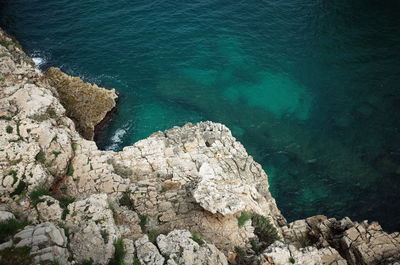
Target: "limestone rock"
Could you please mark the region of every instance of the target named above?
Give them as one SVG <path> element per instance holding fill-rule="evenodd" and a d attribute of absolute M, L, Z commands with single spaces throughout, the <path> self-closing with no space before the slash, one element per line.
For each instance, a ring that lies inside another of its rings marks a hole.
<path fill-rule="evenodd" d="M 141 264 L 148 265 L 163 265 L 165 260 L 164 258 L 159 252 L 157 248 L 154 244 L 150 242 L 147 235 L 144 235 L 144 236 L 136 241 L 135 244 L 137 255 L 138 258 L 141 263 Z"/>
<path fill-rule="evenodd" d="M 72 77 L 63 73 L 60 69 L 51 67 L 45 72 L 45 77 L 51 86 L 56 88 L 61 102 L 67 110 L 67 115 L 76 121 L 77 125 L 77 130 L 87 139 L 92 140 L 94 135 L 94 127 L 103 120 L 107 113 L 116 106 L 116 101 L 117 96 L 114 89 L 112 90 L 101 88 L 96 85 L 92 85 L 85 82 L 78 77 Z"/>
<path fill-rule="evenodd" d="M 79 261 L 88 260 L 92 259 L 95 264 L 106 264 L 112 258 L 114 251 L 113 241 L 119 236 L 117 227 L 115 225 L 112 212 L 109 208 L 106 194 L 95 194 L 86 199 L 74 202 L 68 206 L 69 212 L 66 218 L 66 225 L 70 231 L 70 248 L 75 258 Z"/>
<path fill-rule="evenodd" d="M 266 264 L 283 265 L 297 264 L 302 265 L 302 264 L 313 265 L 328 265 L 332 264 L 339 265 L 346 265 L 347 263 L 345 259 L 343 259 L 335 249 L 329 247 L 327 248 L 318 249 L 314 247 L 309 247 L 298 249 L 294 246 L 290 244 L 285 244 L 281 242 L 277 241 L 271 245 L 264 251 L 259 259 L 259 264 L 268 263 Z"/>
<path fill-rule="evenodd" d="M 213 245 L 205 242 L 201 245 L 193 240 L 190 232 L 186 230 L 175 230 L 166 235 L 162 235 L 158 236 L 157 240 L 157 244 L 159 249 L 161 253 L 164 257 L 168 257 L 167 264 L 197 265 L 207 264 L 212 265 L 228 265 L 227 260 L 223 253 L 221 252 Z"/>
<path fill-rule="evenodd" d="M 298 245 L 303 243 L 298 241 L 308 241 L 308 243 L 318 247 L 331 247 L 337 250 L 347 261 L 350 265 L 365 264 L 369 265 L 376 264 L 387 264 L 400 260 L 400 237 L 398 233 L 388 234 L 384 232 L 380 225 L 375 222 L 369 223 L 365 221 L 361 223 L 353 222 L 348 218 L 344 218 L 339 221 L 333 218 L 329 219 L 324 216 L 316 216 L 291 223 L 287 227 L 282 227 L 283 235 L 287 242 L 293 242 Z"/>
<path fill-rule="evenodd" d="M 9 219 L 15 219 L 14 213 L 13 215 L 11 212 L 5 211 L 0 211 L 0 222 L 5 221 Z"/>
<path fill-rule="evenodd" d="M 124 238 L 123 241 L 124 248 L 126 252 L 124 259 L 124 263 L 127 264 L 133 264 L 134 262 L 136 250 L 135 251 L 134 241 L 129 239 Z"/>
<path fill-rule="evenodd" d="M 37 203 L 36 208 L 39 214 L 39 217 L 42 221 L 47 222 L 53 222 L 57 223 L 57 222 L 61 221 L 62 215 L 62 211 L 63 211 L 60 206 L 59 201 L 55 199 L 50 196 L 41 196 L 40 198 L 43 202 Z"/>
<path fill-rule="evenodd" d="M 26 226 L 21 232 L 17 233 L 14 237 L 14 242 L 18 242 L 14 247 L 19 247 L 28 246 L 31 250 L 31 254 L 34 258 L 35 264 L 39 264 L 43 262 L 50 262 L 56 260 L 61 264 L 68 264 L 68 258 L 70 254 L 67 248 L 67 239 L 62 228 L 57 228 L 53 223 L 45 222 L 47 223 L 42 223 L 36 226 Z"/>

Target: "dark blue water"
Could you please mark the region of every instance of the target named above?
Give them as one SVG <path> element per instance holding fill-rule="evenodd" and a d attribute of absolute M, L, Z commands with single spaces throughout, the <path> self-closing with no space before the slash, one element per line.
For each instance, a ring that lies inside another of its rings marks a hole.
<path fill-rule="evenodd" d="M 59 0 L 0 0 L 1 26 L 18 38 L 29 55 L 42 59 L 41 67 L 58 66 L 66 72 L 107 87 L 115 87 L 120 93 L 119 112 L 97 143 L 101 148 L 119 150 L 156 131 L 190 122 L 209 120 L 225 123 L 269 174 L 272 192 L 285 216 L 292 220 L 316 214 L 324 214 L 335 217 L 349 216 L 356 220 L 378 220 L 387 230 L 400 230 L 400 34 L 400 1 L 329 1 L 317 0 L 273 1 L 136 1 L 116 0 L 112 1 L 90 0 L 73 1 Z"/>

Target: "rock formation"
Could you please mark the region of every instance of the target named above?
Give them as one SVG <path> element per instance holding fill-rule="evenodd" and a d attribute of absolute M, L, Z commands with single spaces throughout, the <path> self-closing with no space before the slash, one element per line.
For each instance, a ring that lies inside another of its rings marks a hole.
<path fill-rule="evenodd" d="M 99 150 L 92 140 L 94 127 L 115 104 L 115 93 L 84 82 L 78 78 L 69 77 L 58 69 L 50 69 L 44 74 L 38 70 L 16 42 L 0 30 L 0 234 L 0 264 L 19 254 L 20 264 L 41 264 L 52 261 L 62 264 L 226 264 L 355 264 L 393 264 L 400 259 L 399 233 L 387 234 L 375 223 L 354 223 L 347 219 L 340 221 L 319 216 L 287 224 L 268 189 L 268 177 L 259 164 L 252 158 L 224 125 L 210 122 L 191 124 L 156 133 L 118 152 Z M 100 107 L 93 102 L 102 102 Z"/>
<path fill-rule="evenodd" d="M 114 89 L 112 90 L 108 90 L 85 82 L 78 77 L 72 77 L 67 75 L 57 68 L 51 67 L 45 73 L 45 79 L 52 87 L 56 88 L 60 102 L 66 109 L 66 115 L 75 121 L 77 126 L 77 131 L 86 139 L 93 140 L 94 134 L 94 127 L 102 121 L 108 112 L 115 108 L 117 96 Z"/>

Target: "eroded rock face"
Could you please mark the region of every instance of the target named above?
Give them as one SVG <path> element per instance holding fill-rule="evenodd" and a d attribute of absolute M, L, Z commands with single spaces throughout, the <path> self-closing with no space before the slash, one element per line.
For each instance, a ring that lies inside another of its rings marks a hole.
<path fill-rule="evenodd" d="M 341 257 L 339 253 L 334 249 L 329 247 L 327 248 L 318 249 L 314 247 L 298 248 L 291 244 L 285 244 L 281 242 L 276 242 L 270 246 L 259 256 L 258 260 L 259 264 L 266 264 L 283 265 L 296 264 L 319 265 L 348 265 L 345 259 Z"/>
<path fill-rule="evenodd" d="M 66 108 L 68 116 L 76 121 L 77 129 L 85 139 L 92 140 L 94 135 L 94 127 L 104 119 L 107 113 L 113 109 L 116 105 L 116 100 L 117 96 L 114 89 L 112 90 L 108 90 L 85 82 L 78 77 L 72 77 L 67 75 L 57 68 L 51 67 L 46 71 L 45 76 L 46 79 L 52 87 L 56 88 L 61 102 Z"/>
<path fill-rule="evenodd" d="M 361 223 L 353 222 L 347 217 L 339 221 L 333 218 L 328 219 L 326 216 L 315 216 L 306 219 L 297 221 L 290 224 L 282 229 L 284 237 L 288 242 L 293 242 L 298 245 L 305 244 L 317 246 L 318 248 L 331 247 L 335 249 L 347 260 L 348 264 L 354 265 L 359 264 L 387 264 L 400 261 L 400 237 L 399 233 L 388 234 L 384 232 L 380 225 L 375 222 L 369 223 L 365 221 Z"/>
<path fill-rule="evenodd" d="M 66 218 L 66 227 L 68 227 L 70 232 L 70 242 L 69 247 L 74 254 L 74 258 L 80 262 L 92 259 L 95 264 L 106 264 L 112 258 L 114 251 L 113 241 L 120 236 L 114 222 L 113 214 L 109 207 L 106 194 L 95 194 L 86 199 L 72 203 L 68 206 L 69 212 Z"/>
<path fill-rule="evenodd" d="M 164 264 L 175 265 L 200 265 L 204 264 L 213 265 L 228 265 L 227 260 L 224 254 L 217 249 L 214 245 L 203 241 L 199 242 L 194 241 L 192 234 L 186 230 L 174 230 L 166 235 L 159 235 L 154 243 L 150 242 L 147 235 L 144 236 L 136 241 L 135 244 L 138 258 L 141 264 L 152 265 L 160 265 Z"/>
<path fill-rule="evenodd" d="M 52 222 L 57 223 L 61 221 L 62 217 L 62 213 L 63 211 L 60 206 L 59 201 L 50 196 L 42 196 L 39 198 L 43 201 L 36 205 L 36 208 L 38 212 L 38 215 L 41 221 L 46 222 Z"/>
<path fill-rule="evenodd" d="M 214 245 L 203 242 L 204 243 L 195 242 L 192 235 L 189 231 L 185 230 L 175 230 L 165 235 L 161 235 L 157 237 L 157 242 L 158 248 L 164 257 L 168 257 L 167 264 L 183 264 L 187 265 L 191 264 L 196 265 L 208 264 L 210 265 L 215 264 L 228 265 L 227 260 L 224 254 L 217 249 Z"/>
<path fill-rule="evenodd" d="M 60 264 L 67 264 L 68 262 L 69 252 L 67 248 L 67 239 L 62 228 L 58 228 L 52 223 L 45 222 L 47 223 L 42 223 L 36 226 L 26 226 L 23 231 L 16 234 L 13 241 L 16 242 L 15 247 L 22 247 L 26 246 L 30 248 L 31 255 L 35 257 L 34 258 L 35 264 L 39 264 L 45 262 L 50 262 L 58 260 Z"/>

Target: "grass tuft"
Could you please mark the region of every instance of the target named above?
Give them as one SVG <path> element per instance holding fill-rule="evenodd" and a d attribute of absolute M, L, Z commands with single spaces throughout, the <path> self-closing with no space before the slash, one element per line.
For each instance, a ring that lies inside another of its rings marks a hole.
<path fill-rule="evenodd" d="M 243 211 L 239 217 L 237 217 L 239 227 L 243 227 L 243 226 L 246 222 L 246 221 L 250 220 L 252 216 L 249 212 Z"/>
<path fill-rule="evenodd" d="M 67 168 L 66 176 L 67 175 L 68 176 L 72 176 L 74 172 L 74 168 L 72 164 L 70 163 Z"/>
<path fill-rule="evenodd" d="M 16 195 L 21 195 L 23 191 L 27 188 L 28 185 L 22 180 L 20 180 L 17 187 L 16 188 L 10 195 L 12 197 Z"/>
<path fill-rule="evenodd" d="M 126 206 L 128 209 L 133 210 L 134 210 L 134 205 L 130 198 L 130 193 L 131 192 L 128 191 L 124 192 L 122 196 L 119 200 L 119 204 L 122 206 Z"/>
<path fill-rule="evenodd" d="M 106 229 L 102 229 L 100 232 L 102 237 L 105 244 L 107 244 L 109 240 L 109 234 L 107 230 Z"/>
<path fill-rule="evenodd" d="M 20 230 L 24 228 L 25 224 L 21 222 L 20 222 L 14 218 L 11 218 L 0 222 L 0 243 L 6 242 L 7 241 L 15 234 Z"/>
<path fill-rule="evenodd" d="M 190 238 L 201 246 L 204 245 L 205 242 L 204 241 L 197 232 L 192 232 L 192 237 Z"/>
<path fill-rule="evenodd" d="M 13 132 L 13 127 L 9 125 L 7 125 L 6 130 L 7 133 L 10 134 Z"/>
<path fill-rule="evenodd" d="M 115 240 L 113 244 L 115 248 L 114 257 L 109 261 L 108 265 L 124 265 L 124 259 L 126 252 L 124 247 L 123 240 L 122 238 L 119 238 Z"/>
<path fill-rule="evenodd" d="M 143 233 L 144 232 L 146 231 L 146 227 L 148 223 L 149 219 L 148 216 L 140 215 L 139 214 L 140 222 L 139 224 Z"/>
<path fill-rule="evenodd" d="M 35 160 L 43 164 L 44 164 L 46 160 L 45 157 L 45 153 L 41 150 L 36 154 L 35 159 Z"/>
<path fill-rule="evenodd" d="M 70 204 L 74 202 L 75 200 L 75 198 L 65 196 L 65 197 L 60 198 L 59 201 L 60 206 L 63 210 L 62 215 L 62 220 L 65 220 L 68 213 L 69 213 L 68 206 Z"/>
<path fill-rule="evenodd" d="M 32 201 L 32 206 L 35 207 L 38 203 L 43 202 L 45 201 L 39 198 L 45 195 L 49 196 L 53 196 L 53 194 L 50 190 L 43 188 L 39 187 L 31 191 L 31 192 L 29 195 L 29 196 Z"/>
<path fill-rule="evenodd" d="M 157 238 L 160 233 L 155 229 L 152 229 L 148 230 L 147 234 L 150 242 L 155 243 Z"/>
<path fill-rule="evenodd" d="M 267 218 L 261 215 L 254 213 L 253 213 L 251 218 L 252 222 L 252 226 L 255 228 L 254 232 L 257 236 L 260 242 L 264 244 L 264 249 L 266 248 L 274 242 L 280 239 L 277 229 L 275 228 Z"/>

